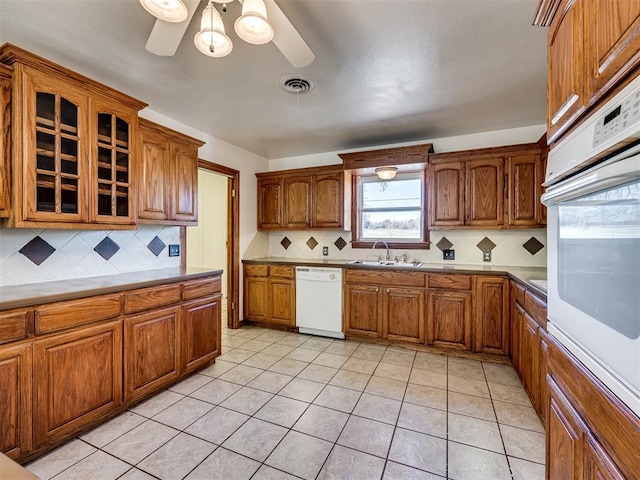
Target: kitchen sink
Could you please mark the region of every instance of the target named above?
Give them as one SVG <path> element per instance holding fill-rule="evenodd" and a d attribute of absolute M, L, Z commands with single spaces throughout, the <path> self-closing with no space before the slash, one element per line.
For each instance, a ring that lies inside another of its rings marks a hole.
<path fill-rule="evenodd" d="M 357 265 L 374 266 L 397 267 L 418 267 L 422 266 L 422 262 L 410 263 L 405 263 L 390 261 L 368 261 L 355 260 L 347 263 L 350 264 Z"/>

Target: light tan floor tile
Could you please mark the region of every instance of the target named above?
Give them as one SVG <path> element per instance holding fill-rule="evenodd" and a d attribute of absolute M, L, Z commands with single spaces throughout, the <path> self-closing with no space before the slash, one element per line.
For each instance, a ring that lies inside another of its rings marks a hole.
<path fill-rule="evenodd" d="M 511 403 L 527 407 L 532 407 L 531 402 L 526 392 L 522 386 L 514 386 L 496 383 L 489 383 L 489 388 L 492 399 L 504 402 Z"/>
<path fill-rule="evenodd" d="M 342 367 L 342 369 L 370 375 L 373 374 L 378 365 L 378 362 L 359 358 L 355 358 L 353 356 L 347 360 Z"/>
<path fill-rule="evenodd" d="M 260 375 L 264 371 L 261 369 L 244 365 L 239 365 L 234 368 L 223 374 L 218 379 L 225 381 L 242 385 L 245 385 Z"/>
<path fill-rule="evenodd" d="M 334 342 L 331 340 L 321 338 L 313 337 L 305 342 L 305 343 L 301 345 L 302 348 L 315 350 L 319 351 L 323 351 L 330 346 Z"/>
<path fill-rule="evenodd" d="M 409 383 L 443 389 L 447 389 L 447 375 L 443 373 L 435 372 L 413 368 L 409 379 Z"/>
<path fill-rule="evenodd" d="M 282 338 L 275 343 L 279 344 L 286 345 L 297 347 L 307 341 L 309 338 L 308 336 L 297 334 L 293 334 Z"/>
<path fill-rule="evenodd" d="M 318 405 L 348 413 L 352 412 L 361 394 L 360 392 L 330 385 L 327 385 L 312 403 Z"/>
<path fill-rule="evenodd" d="M 266 329 L 261 330 L 257 329 L 242 328 L 235 330 L 230 329 L 226 329 L 227 334 L 230 335 L 235 332 L 235 335 L 240 336 L 251 339 L 255 338 L 261 335 L 267 331 Z"/>
<path fill-rule="evenodd" d="M 220 404 L 220 406 L 248 415 L 253 415 L 265 404 L 273 397 L 273 394 L 248 387 L 244 387 Z"/>
<path fill-rule="evenodd" d="M 534 431 L 541 433 L 545 433 L 543 427 L 533 408 L 521 406 L 504 402 L 494 401 L 494 408 L 498 419 L 498 423 Z"/>
<path fill-rule="evenodd" d="M 484 380 L 477 380 L 469 378 L 452 375 L 448 375 L 448 390 L 460 393 L 486 398 L 490 398 L 487 382 Z"/>
<path fill-rule="evenodd" d="M 390 364 L 405 367 L 411 368 L 413 364 L 415 356 L 415 352 L 411 352 L 405 351 L 401 352 L 395 351 L 390 350 L 390 346 L 381 358 L 380 362 L 384 364 Z"/>
<path fill-rule="evenodd" d="M 136 464 L 180 432 L 172 428 L 154 421 L 149 420 L 103 447 L 103 450 L 131 464 Z"/>
<path fill-rule="evenodd" d="M 314 359 L 312 363 L 324 366 L 338 369 L 342 367 L 344 363 L 348 360 L 348 356 L 341 355 L 324 352 L 322 352 L 319 356 Z"/>
<path fill-rule="evenodd" d="M 324 351 L 327 353 L 349 356 L 355 351 L 360 344 L 360 342 L 351 341 L 347 340 L 343 340 L 339 341 L 335 341 Z"/>
<path fill-rule="evenodd" d="M 186 478 L 186 480 L 249 480 L 259 467 L 260 463 L 223 448 L 218 448 L 203 462 L 192 472 Z"/>
<path fill-rule="evenodd" d="M 236 348 L 238 349 L 234 349 L 226 351 L 223 350 L 223 354 L 219 356 L 217 360 L 228 362 L 237 363 L 241 363 L 248 359 L 248 358 L 252 356 L 257 352 Z"/>
<path fill-rule="evenodd" d="M 352 353 L 352 358 L 356 358 L 371 361 L 379 362 L 383 356 L 386 350 L 386 347 L 377 345 L 372 345 L 363 343 Z"/>
<path fill-rule="evenodd" d="M 309 403 L 315 399 L 325 386 L 324 384 L 303 379 L 295 378 L 284 387 L 279 393 L 279 395 Z"/>
<path fill-rule="evenodd" d="M 272 345 L 272 343 L 261 341 L 262 340 L 252 339 L 243 344 L 241 349 L 256 352 L 261 352 L 266 348 Z"/>
<path fill-rule="evenodd" d="M 281 357 L 264 353 L 256 353 L 256 354 L 243 362 L 242 365 L 257 368 L 263 369 L 267 369 L 281 359 Z"/>
<path fill-rule="evenodd" d="M 155 476 L 164 480 L 181 480 L 193 469 L 215 450 L 216 446 L 203 440 L 184 433 L 181 433 L 154 452 L 137 465 L 137 467 Z"/>
<path fill-rule="evenodd" d="M 281 340 L 289 335 L 287 332 L 277 331 L 273 330 L 269 330 L 256 338 L 262 341 L 273 343 L 277 342 L 277 341 Z"/>
<path fill-rule="evenodd" d="M 508 457 L 514 457 L 542 464 L 545 462 L 545 434 L 513 427 L 506 425 L 500 425 L 500 429 Z"/>
<path fill-rule="evenodd" d="M 190 434 L 215 444 L 220 445 L 242 425 L 251 417 L 244 414 L 231 410 L 226 409 L 218 406 L 216 407 L 194 423 L 188 427 L 185 431 Z"/>
<path fill-rule="evenodd" d="M 446 390 L 423 386 L 409 383 L 405 393 L 404 401 L 409 403 L 443 410 L 447 410 L 447 392 Z"/>
<path fill-rule="evenodd" d="M 446 440 L 428 435 L 400 428 L 397 428 L 394 434 L 389 455 L 389 460 L 432 473 L 440 475 L 446 475 Z"/>
<path fill-rule="evenodd" d="M 248 338 L 244 337 L 231 336 L 221 342 L 223 347 L 236 348 L 248 342 L 249 340 Z"/>
<path fill-rule="evenodd" d="M 411 368 L 407 366 L 400 366 L 395 364 L 383 363 L 379 363 L 373 375 L 379 377 L 408 382 L 411 371 Z"/>
<path fill-rule="evenodd" d="M 191 397 L 213 404 L 218 404 L 222 402 L 241 388 L 243 387 L 238 384 L 228 382 L 217 379 L 202 387 L 189 395 Z"/>
<path fill-rule="evenodd" d="M 494 411 L 493 405 L 490 399 L 452 392 L 448 392 L 448 411 L 451 412 L 485 420 L 496 422 L 496 417 Z"/>
<path fill-rule="evenodd" d="M 98 448 L 100 448 L 146 421 L 146 418 L 128 411 L 126 411 L 114 418 L 88 432 L 80 437 L 84 441 Z"/>
<path fill-rule="evenodd" d="M 298 373 L 298 378 L 301 378 L 319 382 L 322 383 L 328 383 L 338 370 L 336 368 L 332 368 L 320 365 L 310 364 L 299 374 Z"/>
<path fill-rule="evenodd" d="M 273 467 L 287 472 L 307 480 L 311 480 L 315 479 L 332 449 L 332 443 L 294 431 L 290 431 L 267 459 L 265 463 Z"/>
<path fill-rule="evenodd" d="M 416 357 L 412 365 L 413 369 L 429 371 L 430 372 L 445 375 L 447 374 L 447 363 L 446 356 L 444 360 L 434 360 Z"/>
<path fill-rule="evenodd" d="M 281 374 L 274 372 L 266 371 L 250 382 L 247 386 L 272 393 L 277 393 L 294 378 L 290 376 Z"/>
<path fill-rule="evenodd" d="M 486 382 L 484 371 L 480 362 L 476 361 L 472 361 L 462 362 L 458 360 L 450 359 L 448 363 L 448 374 L 482 381 Z"/>
<path fill-rule="evenodd" d="M 497 423 L 467 416 L 450 413 L 448 418 L 449 440 L 480 448 L 502 454 L 504 454 L 504 449 L 499 429 Z"/>
<path fill-rule="evenodd" d="M 118 478 L 128 470 L 130 469 L 130 465 L 102 451 L 97 451 L 90 455 L 55 477 L 56 480 L 84 480 L 88 479 L 95 480 L 114 480 Z"/>
<path fill-rule="evenodd" d="M 386 467 L 382 480 L 440 480 L 444 478 L 433 474 L 404 465 L 399 464 L 394 462 L 388 461 Z"/>
<path fill-rule="evenodd" d="M 261 462 L 265 460 L 287 433 L 287 429 L 255 418 L 251 418 L 244 424 L 228 439 L 223 443 L 223 447 Z"/>
<path fill-rule="evenodd" d="M 336 445 L 327 459 L 318 477 L 318 480 L 334 480 L 339 479 L 362 480 L 379 479 L 384 468 L 385 462 L 382 458 L 377 457 L 348 448 Z"/>
<path fill-rule="evenodd" d="M 453 442 L 449 442 L 448 449 L 448 476 L 453 480 L 510 480 L 511 476 L 506 456 L 485 450 Z"/>
<path fill-rule="evenodd" d="M 407 383 L 380 377 L 372 376 L 364 392 L 398 400 L 402 400 L 407 386 Z"/>
<path fill-rule="evenodd" d="M 351 416 L 347 422 L 337 442 L 340 445 L 358 450 L 373 455 L 380 457 L 385 458 L 389 449 L 394 431 L 394 426 L 375 421 L 355 416 Z"/>
<path fill-rule="evenodd" d="M 155 480 L 155 478 L 148 474 L 136 468 L 132 468 L 117 480 Z"/>
<path fill-rule="evenodd" d="M 267 402 L 253 417 L 280 425 L 284 427 L 291 428 L 308 407 L 308 403 L 280 396 L 277 395 Z"/>
<path fill-rule="evenodd" d="M 262 353 L 283 357 L 291 353 L 291 352 L 297 348 L 292 346 L 287 345 L 277 344 L 273 344 L 262 350 Z"/>
<path fill-rule="evenodd" d="M 489 363 L 483 363 L 483 367 L 487 381 L 493 383 L 497 383 L 519 387 L 521 387 L 521 382 L 515 370 L 512 366 Z"/>
<path fill-rule="evenodd" d="M 268 370 L 287 375 L 294 376 L 298 375 L 309 363 L 285 358 L 284 358 L 269 367 Z"/>
<path fill-rule="evenodd" d="M 321 352 L 314 350 L 298 347 L 289 353 L 285 358 L 306 362 L 310 362 L 314 360 Z"/>
<path fill-rule="evenodd" d="M 154 420 L 179 430 L 183 430 L 198 419 L 204 415 L 213 408 L 213 405 L 207 402 L 188 397 L 186 397 L 152 418 Z"/>
<path fill-rule="evenodd" d="M 294 426 L 293 429 L 334 443 L 338 438 L 349 417 L 348 414 L 316 405 L 310 405 Z"/>
<path fill-rule="evenodd" d="M 360 391 L 363 391 L 372 375 L 348 371 L 348 370 L 340 369 L 331 380 L 329 384 L 342 387 Z"/>
<path fill-rule="evenodd" d="M 264 464 L 260 468 L 252 478 L 251 480 L 297 480 L 298 478 Z"/>
<path fill-rule="evenodd" d="M 215 363 L 200 371 L 200 374 L 215 378 L 218 377 L 227 371 L 236 366 L 236 364 L 231 362 L 226 362 L 222 360 L 218 357 L 215 362 Z"/>
<path fill-rule="evenodd" d="M 509 464 L 510 464 L 514 480 L 545 480 L 545 467 L 543 464 L 539 464 L 523 460 L 516 458 L 508 457 Z"/>
<path fill-rule="evenodd" d="M 208 376 L 199 374 L 193 374 L 180 382 L 169 387 L 169 390 L 183 395 L 188 395 L 203 386 L 212 381 L 212 378 Z"/>
<path fill-rule="evenodd" d="M 27 465 L 27 469 L 43 480 L 49 479 L 95 452 L 96 448 L 78 439 L 74 439 L 31 463 Z"/>
<path fill-rule="evenodd" d="M 130 409 L 132 412 L 149 418 L 159 413 L 185 397 L 183 395 L 169 391 L 164 391 L 137 405 Z"/>
<path fill-rule="evenodd" d="M 395 400 L 364 393 L 360 398 L 353 412 L 354 415 L 394 425 L 398 418 L 402 402 Z"/>
<path fill-rule="evenodd" d="M 447 434 L 447 412 L 444 411 L 407 403 L 403 403 L 398 420 L 398 426 L 410 430 L 442 438 L 446 438 Z"/>

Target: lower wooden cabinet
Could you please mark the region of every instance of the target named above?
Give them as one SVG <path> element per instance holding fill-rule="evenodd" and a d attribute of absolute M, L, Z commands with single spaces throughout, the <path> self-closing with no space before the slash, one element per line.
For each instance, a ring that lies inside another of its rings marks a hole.
<path fill-rule="evenodd" d="M 17 458 L 31 449 L 32 427 L 32 343 L 24 343 L 6 348 L 2 348 L 0 352 L 0 451 L 12 458 Z"/>
<path fill-rule="evenodd" d="M 179 373 L 180 319 L 180 306 L 175 306 L 125 318 L 124 323 L 124 372 L 125 400 L 130 401 L 154 391 L 176 379 Z"/>
<path fill-rule="evenodd" d="M 270 303 L 270 313 L 269 322 L 289 327 L 295 327 L 295 280 L 280 278 L 270 278 L 268 288 Z"/>
<path fill-rule="evenodd" d="M 391 340 L 397 340 L 415 343 L 424 343 L 425 339 L 425 327 L 424 316 L 425 300 L 425 293 L 424 289 L 415 289 L 391 287 L 383 290 L 383 305 L 384 311 L 382 327 L 382 337 Z"/>
<path fill-rule="evenodd" d="M 271 265 L 244 265 L 244 319 L 269 324 L 279 325 L 291 328 L 295 327 L 295 268 L 291 266 Z"/>
<path fill-rule="evenodd" d="M 509 284 L 506 277 L 481 276 L 474 276 L 474 305 L 473 309 L 474 321 L 474 351 L 478 352 L 504 355 L 508 355 L 509 345 Z"/>
<path fill-rule="evenodd" d="M 183 305 L 182 310 L 182 321 L 181 342 L 182 350 L 181 373 L 187 373 L 207 364 L 221 354 L 221 327 L 220 323 L 221 313 L 221 294 L 199 300 Z"/>
<path fill-rule="evenodd" d="M 346 284 L 344 296 L 344 328 L 346 334 L 352 334 L 378 337 L 382 330 L 381 317 L 380 294 L 379 296 L 380 287 L 373 285 L 356 285 Z"/>
<path fill-rule="evenodd" d="M 34 382 L 33 427 L 34 447 L 38 448 L 48 443 L 57 441 L 112 411 L 122 404 L 122 322 L 118 320 L 103 324 L 81 328 L 73 332 L 49 337 L 33 342 L 34 358 L 33 364 Z"/>
<path fill-rule="evenodd" d="M 458 292 L 431 290 L 428 292 L 427 309 L 427 344 L 465 350 L 471 350 L 472 343 L 471 328 L 471 292 Z"/>

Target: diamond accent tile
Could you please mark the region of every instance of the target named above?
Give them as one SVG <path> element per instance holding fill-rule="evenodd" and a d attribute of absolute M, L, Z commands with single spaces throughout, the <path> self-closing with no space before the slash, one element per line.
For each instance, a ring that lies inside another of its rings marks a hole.
<path fill-rule="evenodd" d="M 55 248 L 53 247 L 39 236 L 36 236 L 18 251 L 25 256 L 35 264 L 40 265 L 55 252 Z"/>
<path fill-rule="evenodd" d="M 450 249 L 453 245 L 453 243 L 449 241 L 446 237 L 442 237 L 442 239 L 436 244 L 437 248 L 438 248 L 442 251 Z"/>
<path fill-rule="evenodd" d="M 166 244 L 157 236 L 156 235 L 147 246 L 147 247 L 157 258 L 166 246 Z"/>
<path fill-rule="evenodd" d="M 478 248 L 482 251 L 490 251 L 497 246 L 496 245 L 496 244 L 487 237 L 484 237 L 477 245 Z"/>
<path fill-rule="evenodd" d="M 318 241 L 312 236 L 307 240 L 306 245 L 312 250 L 318 245 Z"/>
<path fill-rule="evenodd" d="M 334 244 L 340 251 L 344 249 L 347 244 L 347 242 L 341 237 L 339 237 L 334 243 Z"/>
<path fill-rule="evenodd" d="M 285 250 L 289 248 L 289 247 L 292 243 L 290 239 L 289 238 L 285 236 L 281 241 L 280 243 Z"/>
<path fill-rule="evenodd" d="M 97 244 L 94 250 L 96 252 L 103 258 L 107 261 L 120 249 L 119 245 L 107 236 L 101 242 Z"/>
<path fill-rule="evenodd" d="M 532 255 L 534 255 L 540 251 L 545 246 L 541 242 L 534 237 L 531 237 L 528 241 L 523 244 L 523 247 Z"/>

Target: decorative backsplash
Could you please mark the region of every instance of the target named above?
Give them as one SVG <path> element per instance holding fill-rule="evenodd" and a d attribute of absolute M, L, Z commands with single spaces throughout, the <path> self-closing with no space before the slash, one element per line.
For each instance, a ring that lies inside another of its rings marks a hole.
<path fill-rule="evenodd" d="M 427 250 L 415 250 L 391 249 L 391 258 L 407 254 L 409 261 L 414 260 L 426 263 L 466 264 L 525 266 L 546 267 L 546 229 L 532 229 L 530 230 L 451 230 L 430 232 L 431 248 Z M 379 255 L 385 255 L 384 249 L 376 249 L 375 253 L 370 249 L 352 248 L 350 244 L 351 232 L 337 231 L 315 231 L 273 232 L 269 233 L 269 256 L 293 258 L 322 258 L 348 260 L 374 260 Z M 443 260 L 442 250 L 455 249 L 455 260 Z M 491 262 L 483 262 L 483 253 L 489 250 L 491 258 Z M 329 255 L 324 258 L 322 254 L 323 247 L 328 247 Z"/>
<path fill-rule="evenodd" d="M 114 231 L 62 230 L 38 229 L 0 229 L 0 285 L 16 285 L 63 279 L 95 276 L 174 267 L 180 266 L 180 257 L 168 257 L 168 244 L 180 244 L 180 227 L 153 225 L 141 225 L 138 230 Z"/>

